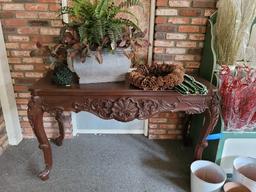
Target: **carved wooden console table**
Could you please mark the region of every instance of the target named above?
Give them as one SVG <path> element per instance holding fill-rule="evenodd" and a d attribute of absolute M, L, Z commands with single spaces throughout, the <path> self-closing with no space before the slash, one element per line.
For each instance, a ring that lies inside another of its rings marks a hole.
<path fill-rule="evenodd" d="M 217 122 L 219 114 L 219 102 L 217 89 L 208 82 L 201 79 L 198 80 L 205 84 L 209 91 L 208 95 L 188 95 L 184 96 L 174 91 L 145 91 L 132 88 L 124 82 L 96 84 L 78 85 L 71 87 L 58 87 L 50 83 L 50 78 L 46 76 L 33 85 L 30 90 L 32 96 L 28 105 L 28 115 L 30 123 L 37 138 L 39 143 L 39 147 L 43 152 L 45 164 L 45 168 L 38 176 L 43 180 L 47 180 L 53 163 L 51 147 L 45 132 L 43 125 L 43 112 L 53 113 L 59 125 L 60 135 L 51 141 L 60 147 L 64 138 L 64 130 L 62 122 L 62 115 L 63 111 L 75 111 L 73 112 L 88 111 L 104 119 L 114 119 L 119 121 L 126 122 L 136 119 L 146 119 L 157 113 L 167 111 L 174 112 L 183 111 L 189 114 L 196 114 L 205 112 L 206 118 L 203 131 L 201 133 L 200 139 L 195 150 L 195 159 L 201 159 L 202 153 L 208 144 L 206 138 L 212 131 Z"/>

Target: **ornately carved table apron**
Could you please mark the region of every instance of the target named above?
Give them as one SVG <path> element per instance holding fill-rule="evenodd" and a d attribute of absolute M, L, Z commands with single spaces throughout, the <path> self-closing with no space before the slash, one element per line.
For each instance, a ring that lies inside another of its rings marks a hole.
<path fill-rule="evenodd" d="M 125 82 L 96 84 L 78 85 L 71 87 L 59 87 L 52 85 L 48 76 L 46 76 L 33 85 L 30 90 L 32 96 L 28 105 L 28 114 L 29 120 L 37 139 L 39 143 L 39 148 L 43 150 L 45 164 L 45 168 L 38 176 L 43 180 L 47 180 L 53 163 L 51 147 L 45 132 L 43 124 L 43 112 L 53 113 L 59 125 L 60 134 L 57 138 L 52 140 L 56 145 L 61 146 L 64 138 L 64 130 L 62 122 L 62 115 L 63 111 L 72 111 L 76 112 L 85 111 L 92 113 L 104 119 L 114 119 L 119 121 L 126 122 L 136 119 L 146 119 L 157 113 L 169 111 L 172 112 L 183 111 L 188 114 L 197 114 L 205 112 L 205 119 L 204 128 L 202 129 L 200 139 L 195 150 L 195 159 L 201 159 L 203 151 L 208 145 L 206 138 L 212 131 L 216 124 L 219 116 L 219 102 L 217 89 L 208 82 L 201 79 L 199 80 L 207 86 L 209 91 L 208 95 L 188 95 L 184 96 L 174 91 L 144 91 L 129 87 Z"/>

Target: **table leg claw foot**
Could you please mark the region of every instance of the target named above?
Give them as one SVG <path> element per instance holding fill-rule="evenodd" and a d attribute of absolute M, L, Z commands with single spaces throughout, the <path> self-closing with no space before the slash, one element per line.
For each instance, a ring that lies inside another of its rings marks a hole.
<path fill-rule="evenodd" d="M 40 175 L 38 175 L 41 180 L 44 181 L 48 180 L 49 179 L 50 169 L 46 167 L 43 171 L 38 174 Z"/>
<path fill-rule="evenodd" d="M 56 138 L 52 139 L 51 138 L 51 142 L 55 144 L 57 146 L 62 146 L 63 142 L 63 139 L 59 137 Z"/>

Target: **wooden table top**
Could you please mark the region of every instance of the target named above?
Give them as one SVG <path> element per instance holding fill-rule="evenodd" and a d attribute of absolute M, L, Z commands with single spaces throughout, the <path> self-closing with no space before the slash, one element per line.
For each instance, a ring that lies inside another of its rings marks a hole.
<path fill-rule="evenodd" d="M 39 80 L 29 89 L 33 95 L 58 95 L 65 96 L 84 95 L 82 94 L 90 95 L 94 95 L 94 94 L 98 95 L 102 94 L 103 95 L 127 95 L 125 96 L 134 95 L 141 96 L 152 95 L 156 96 L 173 94 L 171 95 L 179 95 L 181 94 L 174 90 L 153 91 L 151 90 L 144 91 L 146 90 L 141 90 L 130 85 L 129 84 L 129 83 L 125 81 L 119 82 L 103 83 L 81 84 L 82 85 L 77 84 L 70 86 L 59 86 L 55 85 L 51 82 L 51 78 L 49 74 L 47 74 L 47 75 Z M 213 91 L 217 91 L 217 88 L 214 86 L 209 82 L 199 77 L 195 77 L 196 80 L 200 82 L 206 86 L 208 90 Z"/>

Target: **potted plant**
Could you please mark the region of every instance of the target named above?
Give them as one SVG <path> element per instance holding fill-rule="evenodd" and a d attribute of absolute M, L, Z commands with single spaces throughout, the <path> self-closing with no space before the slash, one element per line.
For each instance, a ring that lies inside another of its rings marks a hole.
<path fill-rule="evenodd" d="M 121 81 L 125 80 L 125 75 L 128 71 L 136 57 L 136 52 L 138 48 L 148 46 L 148 41 L 144 39 L 147 31 L 142 32 L 142 31 L 138 26 L 138 20 L 134 14 L 128 10 L 129 7 L 136 6 L 141 6 L 140 0 L 123 0 L 120 4 L 116 4 L 111 0 L 96 0 L 92 1 L 88 0 L 75 0 L 71 7 L 65 7 L 61 10 L 61 14 L 69 14 L 71 22 L 65 23 L 60 32 L 60 42 L 52 48 L 38 44 L 38 50 L 34 50 L 31 55 L 34 56 L 50 56 L 53 64 L 53 68 L 62 62 L 66 67 L 69 62 L 69 68 L 79 76 L 79 84 L 89 83 Z M 59 57 L 63 60 L 59 61 Z"/>

